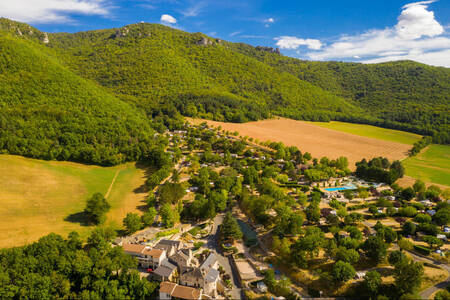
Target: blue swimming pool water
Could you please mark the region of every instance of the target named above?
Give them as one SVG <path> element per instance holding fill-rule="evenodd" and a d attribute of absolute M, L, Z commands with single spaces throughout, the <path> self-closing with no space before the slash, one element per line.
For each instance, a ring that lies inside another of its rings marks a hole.
<path fill-rule="evenodd" d="M 343 186 L 345 187 L 340 187 L 326 188 L 323 190 L 330 191 L 334 191 L 349 190 L 355 189 L 357 187 L 351 186 Z"/>

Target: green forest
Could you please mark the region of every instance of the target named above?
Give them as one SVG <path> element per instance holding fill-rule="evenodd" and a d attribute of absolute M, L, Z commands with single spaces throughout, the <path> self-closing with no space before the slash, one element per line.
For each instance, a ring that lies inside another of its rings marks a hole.
<path fill-rule="evenodd" d="M 445 68 L 433 67 L 409 61 L 367 65 L 352 63 L 302 61 L 271 52 L 264 48 L 232 43 L 209 37 L 201 33 L 190 33 L 157 24 L 139 23 L 119 28 L 73 33 L 51 33 L 45 41 L 46 34 L 26 24 L 0 19 L 0 151 L 37 158 L 78 161 L 106 165 L 112 165 L 148 156 L 155 142 L 155 133 L 180 127 L 182 115 L 222 121 L 243 122 L 268 118 L 277 115 L 300 120 L 323 121 L 336 120 L 377 125 L 432 136 L 434 143 L 450 143 L 450 84 L 450 71 Z"/>

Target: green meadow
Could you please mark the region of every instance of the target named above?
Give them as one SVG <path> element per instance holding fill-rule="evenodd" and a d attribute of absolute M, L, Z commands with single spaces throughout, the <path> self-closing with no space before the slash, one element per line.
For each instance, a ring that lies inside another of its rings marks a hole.
<path fill-rule="evenodd" d="M 420 179 L 426 182 L 435 183 L 450 186 L 450 146 L 446 145 L 436 145 L 434 144 L 429 146 L 416 156 L 407 158 L 403 162 L 406 170 L 406 174 L 412 177 Z"/>
<path fill-rule="evenodd" d="M 145 205 L 146 190 L 142 188 L 145 182 L 145 169 L 137 167 L 135 163 L 129 163 L 113 167 L 103 167 L 66 162 L 46 161 L 8 155 L 0 155 L 0 219 L 0 247 L 8 247 L 22 245 L 36 240 L 40 237 L 51 232 L 65 235 L 71 231 L 76 230 L 83 236 L 87 235 L 93 227 L 83 224 L 82 212 L 85 206 L 86 199 L 97 191 L 105 195 L 110 189 L 107 199 L 112 206 L 107 216 L 107 223 L 119 228 L 123 217 L 130 211 L 138 211 L 139 206 Z"/>
<path fill-rule="evenodd" d="M 334 121 L 330 122 L 310 122 L 308 123 L 326 128 L 339 131 L 361 136 L 383 140 L 388 141 L 396 142 L 404 144 L 408 144 L 412 145 L 422 137 L 416 134 L 411 133 L 402 131 L 383 128 L 370 125 L 359 124 Z"/>

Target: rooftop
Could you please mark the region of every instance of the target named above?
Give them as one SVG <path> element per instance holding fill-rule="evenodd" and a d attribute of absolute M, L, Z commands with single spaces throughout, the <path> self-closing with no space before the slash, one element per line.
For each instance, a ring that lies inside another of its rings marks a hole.
<path fill-rule="evenodd" d="M 219 277 L 219 271 L 215 269 L 212 268 L 212 270 L 211 268 L 207 274 L 206 273 L 205 280 L 209 282 L 213 282 L 217 280 Z"/>
<path fill-rule="evenodd" d="M 141 252 L 145 255 L 151 256 L 157 258 L 161 257 L 161 256 L 164 252 L 164 250 L 158 249 L 147 249 L 149 248 L 143 250 L 145 251 Z"/>
<path fill-rule="evenodd" d="M 142 252 L 146 247 L 145 245 L 137 244 L 124 243 L 122 246 L 124 251 L 126 252 L 133 253 L 141 254 Z"/>
<path fill-rule="evenodd" d="M 172 297 L 176 297 L 182 299 L 186 299 L 190 300 L 199 299 L 201 295 L 201 290 L 189 287 L 179 285 L 175 283 L 169 282 L 162 282 L 160 286 L 160 292 L 166 293 L 171 295 Z"/>
<path fill-rule="evenodd" d="M 162 265 L 158 267 L 153 273 L 162 277 L 168 277 L 173 273 L 174 269 L 172 268 L 167 267 L 167 266 Z"/>
<path fill-rule="evenodd" d="M 213 253 L 211 253 L 200 267 L 200 269 L 205 270 L 207 270 L 211 269 L 213 265 L 217 262 L 217 256 Z"/>

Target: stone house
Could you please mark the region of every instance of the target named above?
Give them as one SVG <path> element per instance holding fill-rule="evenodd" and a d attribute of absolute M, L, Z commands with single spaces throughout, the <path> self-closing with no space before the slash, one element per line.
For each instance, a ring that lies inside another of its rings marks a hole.
<path fill-rule="evenodd" d="M 166 251 L 158 249 L 152 249 L 145 245 L 138 244 L 124 243 L 122 246 L 125 253 L 135 257 L 138 259 L 138 265 L 145 268 L 152 268 L 154 269 L 161 265 L 162 261 L 166 258 Z"/>

